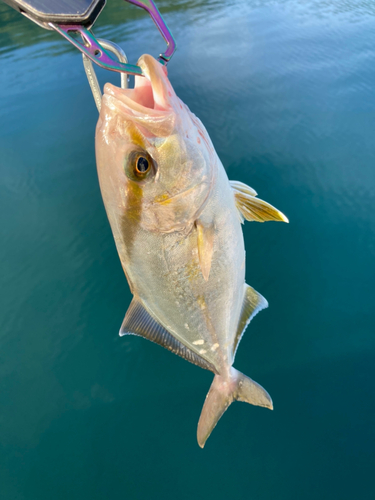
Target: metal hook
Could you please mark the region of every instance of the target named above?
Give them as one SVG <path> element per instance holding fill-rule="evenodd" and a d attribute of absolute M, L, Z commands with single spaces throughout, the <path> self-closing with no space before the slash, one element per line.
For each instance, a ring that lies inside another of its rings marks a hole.
<path fill-rule="evenodd" d="M 99 112 L 101 108 L 102 93 L 100 87 L 93 65 L 90 59 L 83 53 L 82 55 L 83 59 L 83 63 L 90 87 L 92 91 L 96 106 Z M 103 39 L 98 39 L 102 47 L 116 55 L 121 63 L 127 64 L 128 62 L 126 55 L 122 48 L 116 44 L 110 41 Z M 128 81 L 129 79 L 127 74 L 121 72 L 121 88 L 128 88 Z"/>
<path fill-rule="evenodd" d="M 142 8 L 148 12 L 167 44 L 167 49 L 164 53 L 160 54 L 158 59 L 162 64 L 167 65 L 174 53 L 176 49 L 176 44 L 172 34 L 167 25 L 164 21 L 158 9 L 155 4 L 152 0 L 124 0 Z"/>
<path fill-rule="evenodd" d="M 55 30 L 65 38 L 92 61 L 105 69 L 118 72 L 143 76 L 142 70 L 139 66 L 121 62 L 113 59 L 92 33 L 82 26 L 78 25 L 59 25 L 49 22 L 49 26 Z M 169 29 L 163 19 L 153 0 L 125 0 L 146 10 L 150 15 L 163 37 L 167 44 L 167 50 L 159 56 L 159 61 L 165 65 L 169 62 L 176 49 L 175 41 Z M 72 36 L 72 33 L 80 33 L 83 43 Z"/>
<path fill-rule="evenodd" d="M 140 66 L 123 63 L 112 58 L 91 32 L 82 26 L 74 25 L 56 25 L 52 23 L 48 24 L 76 47 L 92 61 L 107 70 L 143 76 Z M 71 32 L 80 33 L 83 42 L 81 42 L 70 34 Z"/>

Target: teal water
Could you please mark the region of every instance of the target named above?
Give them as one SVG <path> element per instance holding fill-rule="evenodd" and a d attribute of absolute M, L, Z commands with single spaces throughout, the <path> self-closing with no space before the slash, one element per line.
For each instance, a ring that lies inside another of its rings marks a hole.
<path fill-rule="evenodd" d="M 297 500 L 375 498 L 374 480 L 375 279 L 375 3 L 350 0 L 233 0 L 229 2 L 178 1 L 157 3 L 176 38 L 179 49 L 169 66 L 169 76 L 178 94 L 204 122 L 231 179 L 245 181 L 290 218 L 290 224 L 245 224 L 244 231 L 247 254 L 247 281 L 269 299 L 270 307 L 254 319 L 242 341 L 234 365 L 263 385 L 274 398 L 275 412 L 242 404 L 232 404 L 201 451 L 196 442 L 196 424 L 213 375 L 138 337 L 119 338 L 118 330 L 131 298 L 117 255 L 101 199 L 95 167 L 94 139 L 97 111 L 84 74 L 80 55 L 56 34 L 42 30 L 7 7 L 0 4 L 0 221 L 0 496 L 1 500 L 99 499 L 206 499 Z M 132 63 L 145 51 L 156 55 L 165 48 L 160 36 L 144 12 L 119 0 L 109 1 L 94 32 L 122 45 Z M 100 81 L 120 82 L 117 75 L 99 70 Z"/>

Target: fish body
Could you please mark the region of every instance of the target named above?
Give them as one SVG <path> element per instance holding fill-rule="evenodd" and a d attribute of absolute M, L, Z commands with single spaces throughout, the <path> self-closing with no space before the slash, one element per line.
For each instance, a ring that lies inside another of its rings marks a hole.
<path fill-rule="evenodd" d="M 215 378 L 205 402 L 198 426 L 198 443 L 202 447 L 220 417 L 234 399 L 272 408 L 272 402 L 267 392 L 253 381 L 232 367 L 239 341 L 248 323 L 257 312 L 267 306 L 267 301 L 245 283 L 245 252 L 241 224 L 245 220 L 288 220 L 278 210 L 256 197 L 256 192 L 241 182 L 230 182 L 202 123 L 175 94 L 163 66 L 150 56 L 144 55 L 138 62 L 146 77 L 136 77 L 135 89 L 120 89 L 106 84 L 96 134 L 96 156 L 101 191 L 121 262 L 134 297 L 120 330 L 120 335 L 136 334 L 160 344 L 191 362 L 214 372 Z"/>

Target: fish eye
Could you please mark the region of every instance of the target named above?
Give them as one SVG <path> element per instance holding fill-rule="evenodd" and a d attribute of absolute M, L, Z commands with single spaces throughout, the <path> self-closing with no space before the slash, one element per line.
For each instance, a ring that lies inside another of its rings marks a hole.
<path fill-rule="evenodd" d="M 124 169 L 127 176 L 132 180 L 137 182 L 145 180 L 151 176 L 152 170 L 155 174 L 155 165 L 153 160 L 149 154 L 145 151 L 136 150 L 135 152 L 134 150 L 125 156 L 124 163 Z"/>
<path fill-rule="evenodd" d="M 150 163 L 147 158 L 146 158 L 143 156 L 139 156 L 137 159 L 135 168 L 137 173 L 142 174 L 144 174 L 148 172 L 150 168 Z"/>

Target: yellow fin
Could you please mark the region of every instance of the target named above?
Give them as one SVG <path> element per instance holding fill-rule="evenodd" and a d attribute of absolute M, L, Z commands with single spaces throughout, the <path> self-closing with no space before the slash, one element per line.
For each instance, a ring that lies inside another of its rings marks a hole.
<path fill-rule="evenodd" d="M 198 253 L 200 265 L 203 277 L 205 281 L 208 281 L 211 266 L 213 250 L 214 240 L 214 226 L 213 222 L 207 224 L 198 219 L 196 222 L 197 231 L 198 249 Z"/>
<path fill-rule="evenodd" d="M 236 205 L 240 213 L 246 220 L 251 221 L 263 222 L 268 221 L 282 221 L 288 223 L 289 221 L 285 215 L 277 209 L 268 203 L 256 197 L 256 192 L 248 186 L 238 181 L 229 181 L 234 192 Z"/>
<path fill-rule="evenodd" d="M 251 195 L 252 196 L 257 196 L 257 192 L 254 189 L 247 185 L 239 181 L 229 181 L 230 184 L 232 188 L 236 191 L 242 192 L 242 193 Z"/>

